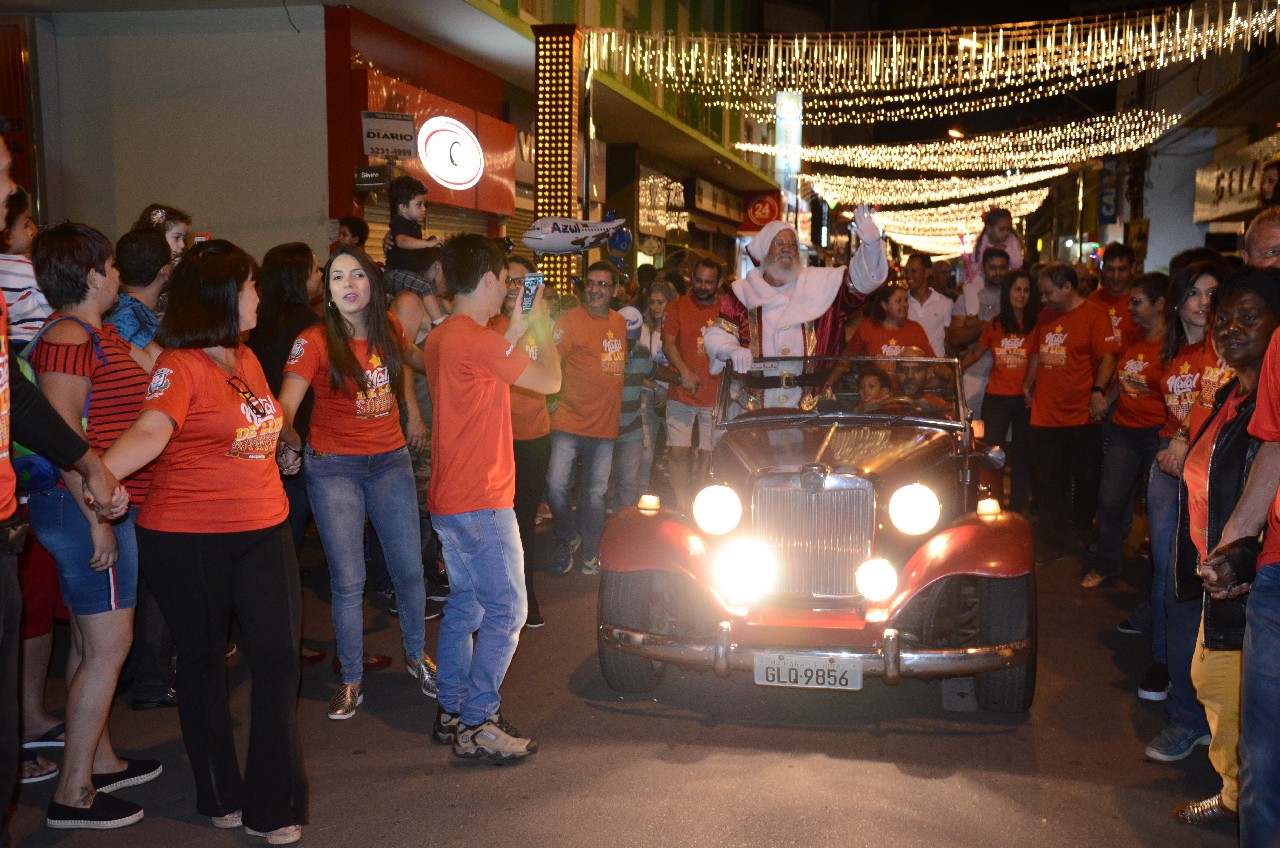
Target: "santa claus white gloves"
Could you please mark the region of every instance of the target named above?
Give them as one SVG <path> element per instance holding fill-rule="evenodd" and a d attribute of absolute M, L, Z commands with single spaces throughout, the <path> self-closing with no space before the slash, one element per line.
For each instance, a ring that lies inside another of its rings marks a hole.
<path fill-rule="evenodd" d="M 878 241 L 881 237 L 881 230 L 876 222 L 870 207 L 865 204 L 860 204 L 855 208 L 853 221 L 858 237 L 864 242 L 871 242 Z"/>
<path fill-rule="evenodd" d="M 740 346 L 729 351 L 728 360 L 732 363 L 734 371 L 739 374 L 744 374 L 750 371 L 753 361 L 753 357 L 751 351 L 747 348 Z"/>

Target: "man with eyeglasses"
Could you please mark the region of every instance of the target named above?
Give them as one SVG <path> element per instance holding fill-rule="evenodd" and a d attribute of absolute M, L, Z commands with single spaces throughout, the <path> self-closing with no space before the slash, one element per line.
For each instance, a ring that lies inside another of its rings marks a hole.
<path fill-rule="evenodd" d="M 861 243 L 846 267 L 804 267 L 800 258 L 798 234 L 794 226 L 781 220 L 768 223 L 751 241 L 746 252 L 757 266 L 732 284 L 730 293 L 723 296 L 716 324 L 704 330 L 704 342 L 713 375 L 721 372 L 728 361 L 739 375 L 749 372 L 756 357 L 796 356 L 837 356 L 844 347 L 844 322 L 886 278 L 888 268 L 879 228 L 868 206 L 860 205 L 855 212 L 853 230 Z M 763 390 L 765 406 L 799 406 L 805 400 L 815 399 L 826 375 L 821 373 L 793 375 L 780 371 L 777 363 L 770 363 L 764 374 L 751 376 L 749 388 Z"/>
<path fill-rule="evenodd" d="M 627 352 L 627 330 L 624 318 L 609 307 L 620 283 L 616 267 L 602 260 L 589 266 L 580 292 L 581 304 L 562 313 L 552 335 L 562 363 L 562 388 L 551 420 L 551 451 L 547 480 L 547 499 L 553 515 L 557 544 L 551 571 L 558 575 L 568 574 L 577 559 L 584 574 L 593 575 L 599 571 L 599 546 L 605 518 L 605 498 L 612 466 L 614 442 L 618 435 Z M 577 486 L 579 466 L 581 485 Z M 577 507 L 574 511 L 575 486 Z"/>

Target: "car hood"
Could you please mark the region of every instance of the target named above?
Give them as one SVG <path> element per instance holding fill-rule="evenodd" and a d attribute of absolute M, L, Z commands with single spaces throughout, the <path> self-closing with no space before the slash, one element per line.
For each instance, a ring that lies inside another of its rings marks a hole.
<path fill-rule="evenodd" d="M 764 469 L 797 469 L 805 465 L 820 464 L 835 469 L 846 469 L 862 476 L 887 477 L 933 464 L 952 452 L 955 442 L 954 434 L 942 428 L 897 424 L 890 426 L 826 422 L 778 427 L 745 427 L 732 429 L 724 435 L 717 447 L 717 476 L 742 479 Z"/>

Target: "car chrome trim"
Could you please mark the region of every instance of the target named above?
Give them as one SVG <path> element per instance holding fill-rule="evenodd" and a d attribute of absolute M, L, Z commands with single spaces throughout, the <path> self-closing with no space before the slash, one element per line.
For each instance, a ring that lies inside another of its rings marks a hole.
<path fill-rule="evenodd" d="M 962 649 L 922 650 L 901 650 L 899 632 L 894 628 L 885 628 L 883 645 L 879 650 L 853 651 L 843 648 L 748 647 L 731 643 L 732 627 L 730 622 L 721 622 L 715 642 L 703 642 L 641 631 L 603 623 L 599 627 L 599 635 L 604 644 L 614 649 L 653 660 L 688 667 L 714 670 L 718 676 L 725 677 L 733 671 L 753 671 L 756 655 L 781 653 L 818 657 L 833 657 L 860 661 L 864 676 L 881 677 L 889 684 L 896 684 L 901 678 L 932 679 L 966 676 L 1012 668 L 1025 664 L 1031 656 L 1031 641 L 1026 639 L 999 645 Z"/>

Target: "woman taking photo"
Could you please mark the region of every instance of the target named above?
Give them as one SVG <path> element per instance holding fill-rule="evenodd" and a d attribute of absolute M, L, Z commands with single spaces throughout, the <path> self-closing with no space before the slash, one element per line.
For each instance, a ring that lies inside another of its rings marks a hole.
<path fill-rule="evenodd" d="M 1142 339 L 1122 350 L 1116 364 L 1116 383 L 1118 396 L 1103 460 L 1097 512 L 1098 542 L 1094 566 L 1081 580 L 1082 588 L 1093 589 L 1120 576 L 1122 564 L 1121 554 L 1126 528 L 1126 516 L 1130 514 L 1143 477 L 1148 471 L 1158 449 L 1159 432 L 1165 421 L 1166 413 L 1160 381 L 1164 373 L 1164 353 L 1169 285 L 1169 279 L 1165 274 L 1151 273 L 1138 277 L 1131 286 L 1128 307 L 1133 320 L 1143 333 Z M 1160 689 L 1162 700 L 1167 684 Z"/>
<path fill-rule="evenodd" d="M 158 760 L 122 760 L 115 752 L 106 726 L 119 674 L 131 646 L 138 571 L 138 554 L 135 536 L 136 507 L 115 524 L 99 520 L 82 498 L 79 474 L 63 470 L 63 484 L 31 496 L 28 507 L 34 533 L 55 560 L 65 603 L 71 612 L 72 648 L 67 664 L 68 698 L 64 759 L 61 779 L 49 805 L 46 824 L 53 828 L 113 828 L 142 819 L 142 806 L 104 793 L 153 780 L 163 771 Z M 81 224 L 62 223 L 35 236 L 32 263 L 40 286 L 54 312 L 34 341 L 30 359 L 40 390 L 65 421 L 78 431 L 82 426 L 93 450 L 106 451 L 137 416 L 147 390 L 148 372 L 131 354 L 135 349 L 102 319 L 116 302 L 119 286 L 110 243 L 101 232 Z M 125 480 L 132 504 L 143 503 L 152 471 L 138 467 Z"/>
<path fill-rule="evenodd" d="M 362 250 L 341 245 L 330 258 L 324 271 L 327 299 L 323 321 L 301 332 L 286 363 L 280 399 L 287 423 L 283 446 L 301 456 L 304 443 L 290 426 L 309 387 L 315 398 L 304 462 L 308 493 L 330 571 L 332 611 L 342 683 L 328 705 L 328 719 L 350 719 L 362 701 L 365 568 L 363 530 L 366 514 L 378 536 L 396 592 L 406 668 L 430 698 L 436 695 L 435 665 L 425 652 L 425 591 L 416 492 L 410 457 L 401 426 L 394 386 L 401 381 L 405 364 L 422 368 L 421 351 L 407 342 L 399 322 L 387 312 L 387 302 L 379 270 Z"/>
<path fill-rule="evenodd" d="M 1172 602 L 1172 553 L 1178 513 L 1178 490 L 1189 439 L 1181 428 L 1201 394 L 1204 365 L 1220 365 L 1207 333 L 1212 297 L 1226 271 L 1214 263 L 1200 262 L 1186 266 L 1172 277 L 1169 298 L 1173 312 L 1167 323 L 1164 353 L 1167 363 L 1160 387 L 1165 402 L 1166 418 L 1160 433 L 1159 449 L 1148 476 L 1146 498 L 1153 573 L 1150 599 L 1121 622 L 1123 632 L 1144 632 L 1149 613 L 1152 638 L 1152 661 L 1139 688 L 1155 692 L 1167 684 L 1169 725 L 1148 744 L 1145 755 L 1159 761 L 1174 761 L 1185 757 L 1208 732 L 1202 708 L 1198 702 L 1189 674 L 1199 616 L 1194 606 Z"/>
<path fill-rule="evenodd" d="M 993 362 L 981 407 L 985 429 L 985 441 L 1005 450 L 1011 472 L 1010 509 L 1022 513 L 1026 513 L 1030 494 L 1030 412 L 1022 391 L 1029 355 L 1027 338 L 1036 323 L 1040 310 L 1039 290 L 1025 269 L 1017 269 L 1005 275 L 1001 287 L 1001 311 L 984 327 L 976 344 L 966 353 L 961 362 L 961 370 L 967 370 L 989 350 L 993 352 Z M 1012 428 L 1012 441 L 1007 437 Z"/>
<path fill-rule="evenodd" d="M 1221 285 L 1214 294 L 1213 343 L 1219 354 L 1235 371 L 1235 378 L 1218 391 L 1210 414 L 1193 413 L 1190 427 L 1190 448 L 1185 458 L 1179 496 L 1179 518 L 1174 567 L 1177 600 L 1185 602 L 1200 600 L 1201 622 L 1190 674 L 1210 728 L 1209 760 L 1221 778 L 1222 790 L 1212 797 L 1187 803 L 1173 810 L 1174 819 L 1191 825 L 1236 820 L 1238 807 L 1241 668 L 1247 595 L 1218 601 L 1209 597 L 1198 573 L 1201 560 L 1219 545 L 1222 528 L 1238 502 L 1261 442 L 1247 433 L 1254 413 L 1259 376 L 1270 339 L 1280 322 L 1280 294 L 1275 273 L 1247 269 Z M 1225 583 L 1252 583 L 1260 544 L 1252 538 L 1229 553 L 1230 577 L 1221 566 L 1217 575 Z"/>
<path fill-rule="evenodd" d="M 239 339 L 257 323 L 256 263 L 244 251 L 223 239 L 193 245 L 176 268 L 157 342 L 167 350 L 158 358 L 140 416 L 103 457 L 117 476 L 128 475 L 155 459 L 151 488 L 138 516 L 138 546 L 142 570 L 171 627 L 177 649 L 177 685 L 181 731 L 196 786 L 196 807 L 219 828 L 239 827 L 276 845 L 300 840 L 308 794 L 294 713 L 299 681 L 300 591 L 295 552 L 288 526 L 288 506 L 277 467 L 277 439 L 284 422 L 257 358 Z M 241 775 L 228 700 L 225 638 L 234 615 L 252 672 L 251 725 L 245 772 Z M 283 452 L 280 471 L 296 472 L 297 456 Z"/>

